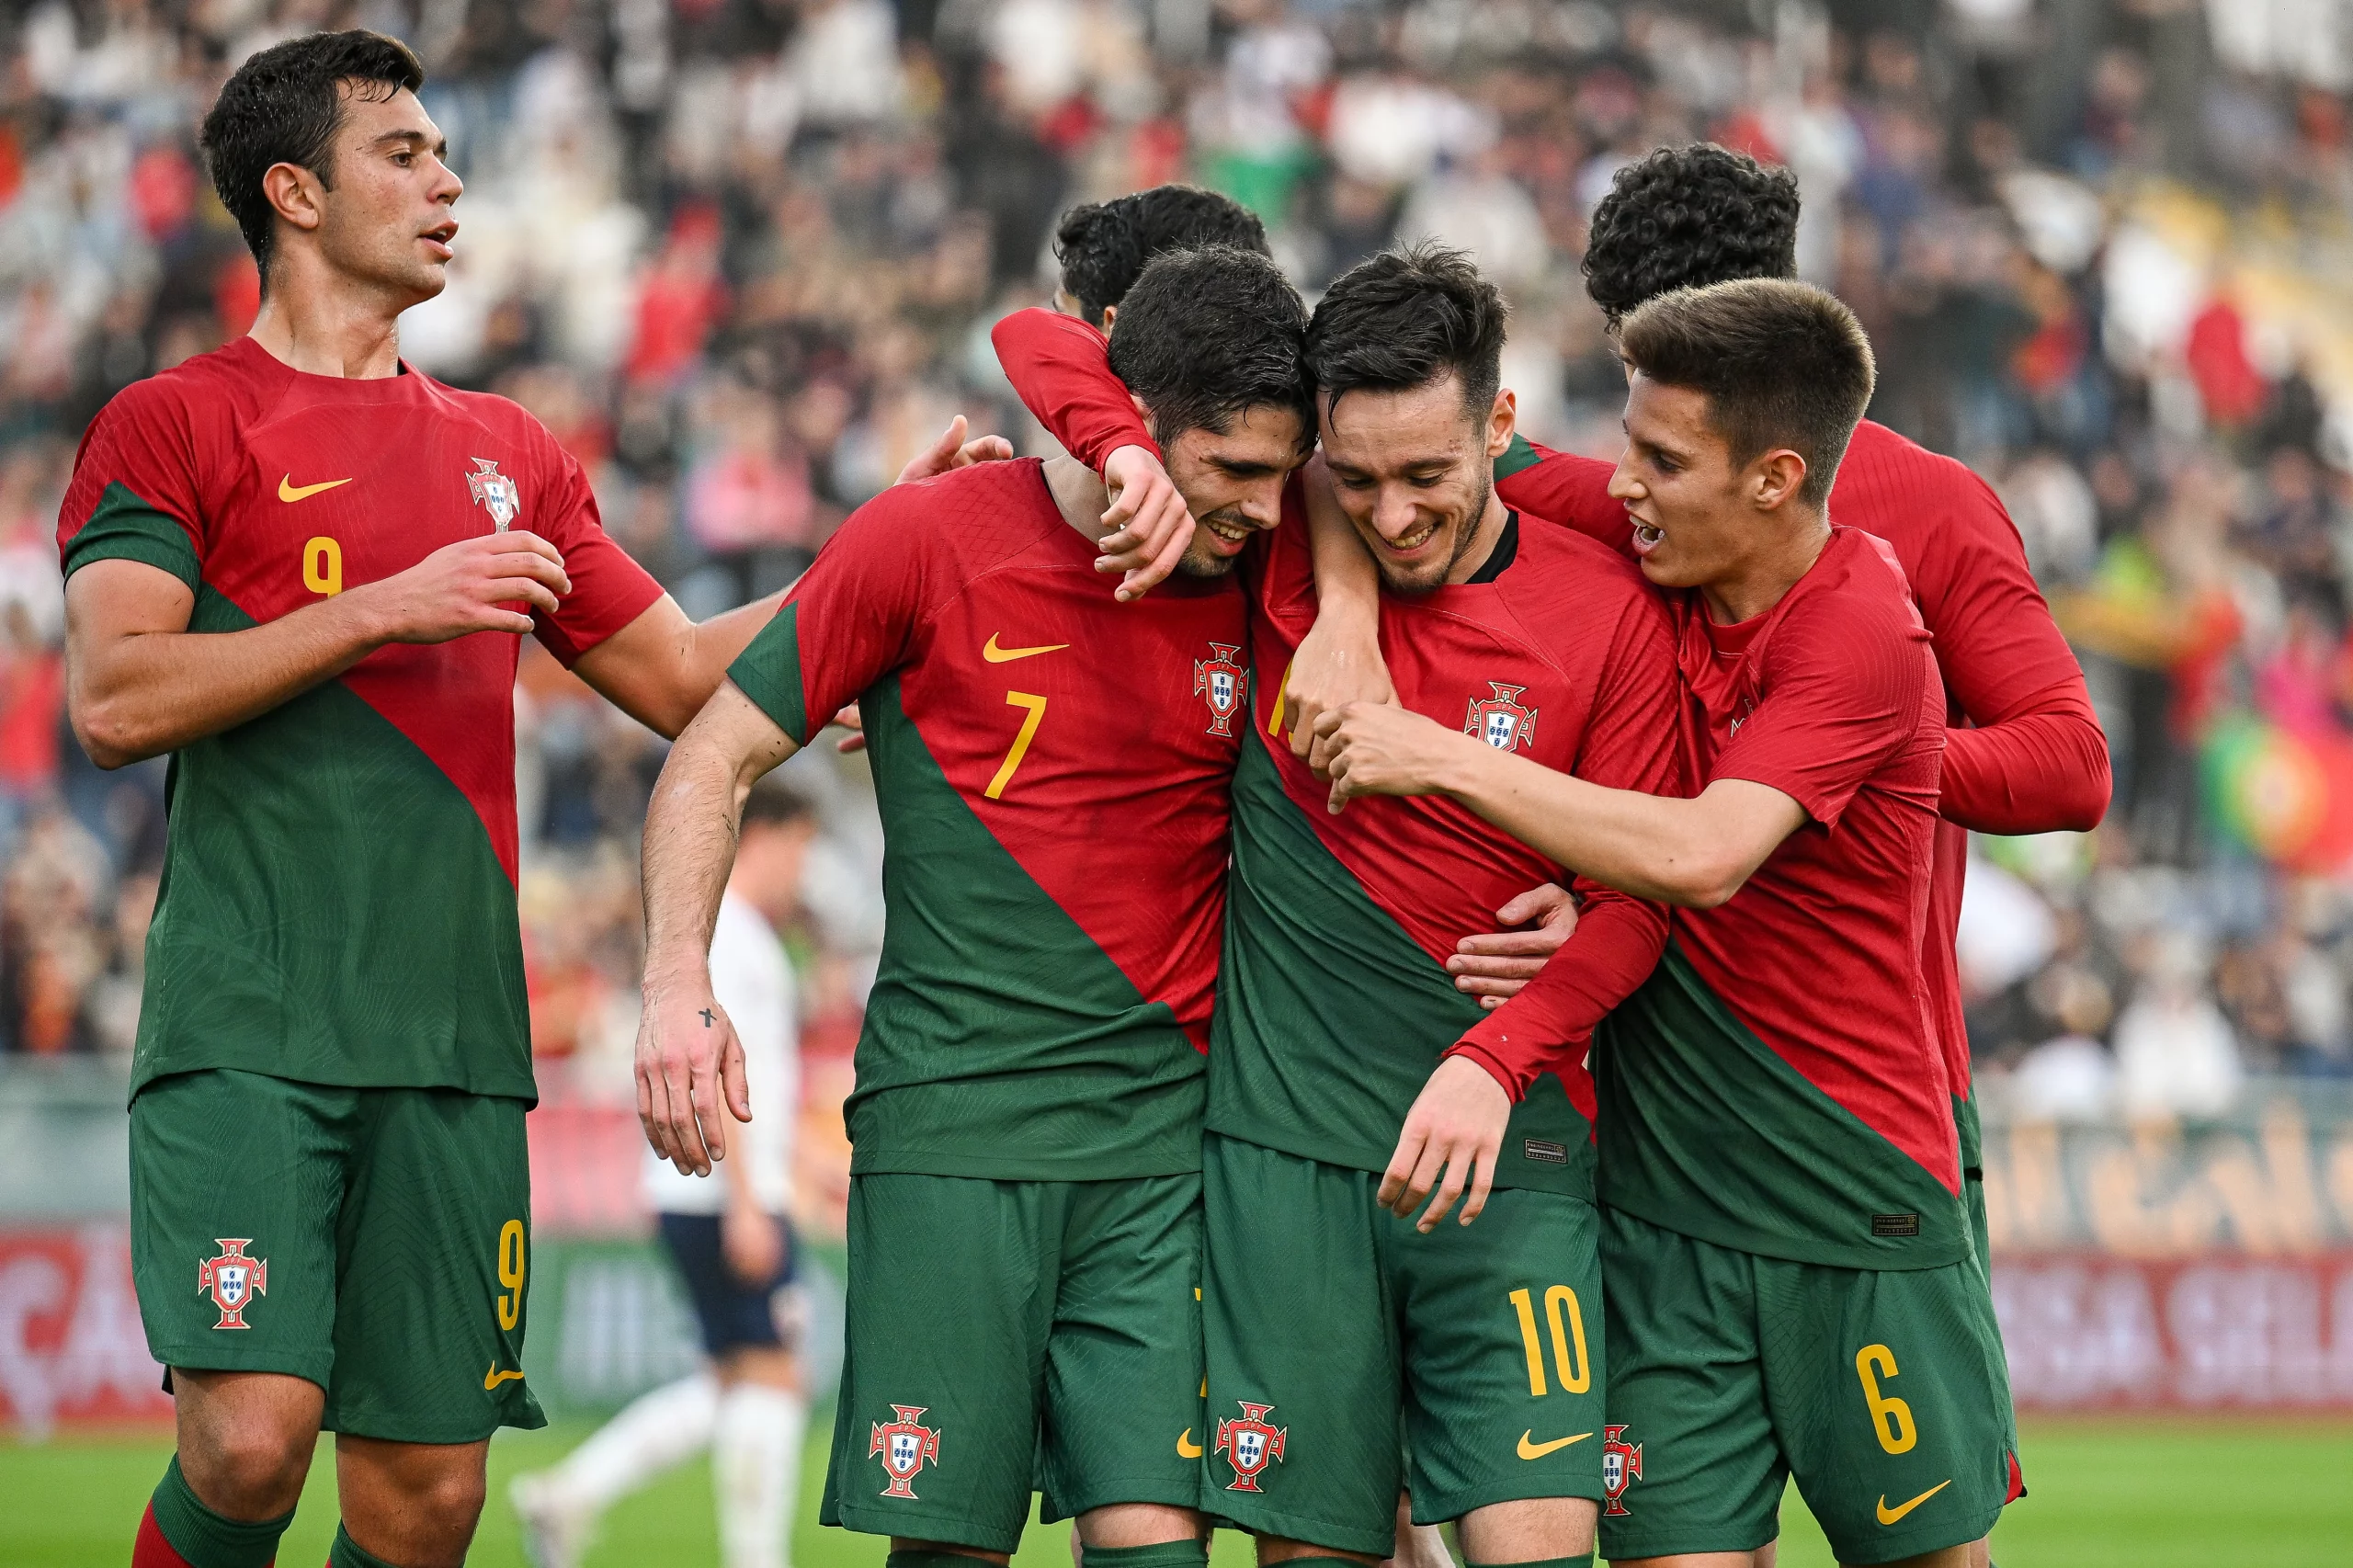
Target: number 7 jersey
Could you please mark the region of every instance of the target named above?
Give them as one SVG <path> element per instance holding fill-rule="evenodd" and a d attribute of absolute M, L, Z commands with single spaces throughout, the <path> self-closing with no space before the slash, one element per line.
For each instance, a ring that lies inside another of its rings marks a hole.
<path fill-rule="evenodd" d="M 1234 582 L 1173 578 L 1142 601 L 1120 605 L 1091 544 L 1064 520 L 1035 460 L 981 464 L 886 492 L 851 516 L 729 675 L 795 742 L 805 744 L 846 701 L 860 701 L 885 836 L 886 937 L 857 1054 L 857 1086 L 846 1108 L 855 1173 L 905 1172 L 1014 1180 L 1124 1178 L 1199 1169 L 1205 1051 L 1224 900 L 1230 784 L 1248 710 L 1244 598 Z"/>

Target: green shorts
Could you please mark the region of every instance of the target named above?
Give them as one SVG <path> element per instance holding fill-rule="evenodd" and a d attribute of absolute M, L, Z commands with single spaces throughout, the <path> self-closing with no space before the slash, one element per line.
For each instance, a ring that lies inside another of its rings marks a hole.
<path fill-rule="evenodd" d="M 541 1427 L 546 1419 L 522 1380 L 530 1216 L 524 1101 L 444 1089 L 324 1086 L 231 1069 L 166 1075 L 142 1087 L 131 1106 L 131 1244 L 135 1286 L 151 1353 L 169 1369 L 272 1371 L 302 1377 L 325 1390 L 324 1427 L 374 1438 L 426 1443 L 475 1442 L 502 1426 Z"/>
<path fill-rule="evenodd" d="M 1601 1222 L 1610 1348 L 1607 1466 L 1610 1487 L 1599 1543 L 1608 1559 L 1753 1550 L 1776 1538 L 1781 1494 L 1791 1476 L 1842 1563 L 1879 1563 L 1977 1540 L 1991 1530 L 2008 1494 L 2007 1388 L 1999 1343 L 1986 1334 L 1982 1278 L 1972 1259 L 1920 1271 L 1871 1271 L 1790 1262 L 1723 1248 L 1608 1209 Z"/>
<path fill-rule="evenodd" d="M 1600 1499 L 1604 1346 L 1595 1209 L 1580 1199 L 1533 1190 L 1499 1189 L 1470 1227 L 1449 1218 L 1426 1236 L 1374 1202 L 1380 1176 L 1211 1134 L 1204 1142 L 1207 1256 L 1204 1311 L 1212 1431 L 1202 1506 L 1238 1527 L 1336 1551 L 1392 1555 L 1397 1495 L 1406 1481 L 1417 1522 L 1449 1520 L 1493 1503 L 1560 1495 Z"/>
<path fill-rule="evenodd" d="M 848 1200 L 846 1353 L 821 1521 L 861 1531 L 1008 1552 L 1017 1546 L 1036 1486 L 1049 1522 L 1117 1502 L 1196 1506 L 1202 1418 L 1199 1311 L 1199 1177 L 1195 1174 L 1102 1181 L 1007 1181 L 911 1174 L 865 1174 L 853 1178 Z"/>

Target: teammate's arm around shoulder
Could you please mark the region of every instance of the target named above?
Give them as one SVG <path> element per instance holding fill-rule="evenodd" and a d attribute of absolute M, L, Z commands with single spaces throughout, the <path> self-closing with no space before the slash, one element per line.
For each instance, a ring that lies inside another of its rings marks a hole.
<path fill-rule="evenodd" d="M 1291 723 L 1290 745 L 1321 777 L 1325 773 L 1329 747 L 1318 742 L 1318 722 L 1324 714 L 1356 701 L 1393 705 L 1397 696 L 1379 644 L 1379 570 L 1335 495 L 1328 469 L 1320 453 L 1302 471 L 1300 482 L 1312 549 L 1318 615 L 1285 675 L 1281 709 Z"/>
<path fill-rule="evenodd" d="M 742 1048 L 732 1022 L 712 994 L 709 959 L 711 938 L 733 858 L 742 808 L 753 783 L 800 748 L 765 710 L 731 682 L 725 683 L 677 737 L 654 788 L 642 851 L 647 946 L 635 1071 L 641 1122 L 654 1151 L 686 1174 L 707 1175 L 727 1151 L 721 1099 L 738 1122 L 752 1119 Z"/>
<path fill-rule="evenodd" d="M 103 557 L 74 567 L 66 585 L 68 709 L 75 734 L 94 762 L 108 769 L 174 750 L 250 720 L 350 667 L 377 648 L 392 642 L 438 643 L 481 631 L 529 632 L 532 617 L 511 608 L 517 602 L 550 614 L 571 586 L 556 548 L 532 534 L 518 531 L 472 538 L 444 547 L 400 574 L 350 588 L 259 626 L 229 632 L 189 632 L 194 587 L 172 572 L 133 558 Z"/>

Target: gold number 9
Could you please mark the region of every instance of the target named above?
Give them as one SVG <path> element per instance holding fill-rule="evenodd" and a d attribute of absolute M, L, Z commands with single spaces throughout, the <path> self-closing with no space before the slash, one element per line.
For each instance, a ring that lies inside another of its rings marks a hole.
<path fill-rule="evenodd" d="M 498 1278 L 505 1290 L 496 1298 L 497 1316 L 501 1330 L 513 1330 L 519 1321 L 526 1277 L 526 1231 L 521 1220 L 510 1220 L 503 1226 L 498 1238 Z"/>

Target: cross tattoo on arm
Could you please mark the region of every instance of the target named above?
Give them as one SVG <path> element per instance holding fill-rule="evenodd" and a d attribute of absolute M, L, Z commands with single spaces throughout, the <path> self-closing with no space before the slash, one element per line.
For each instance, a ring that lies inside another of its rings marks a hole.
<path fill-rule="evenodd" d="M 707 1029 L 715 1027 L 715 1014 L 711 1008 L 707 1007 L 699 1012 L 703 1020 Z"/>

